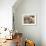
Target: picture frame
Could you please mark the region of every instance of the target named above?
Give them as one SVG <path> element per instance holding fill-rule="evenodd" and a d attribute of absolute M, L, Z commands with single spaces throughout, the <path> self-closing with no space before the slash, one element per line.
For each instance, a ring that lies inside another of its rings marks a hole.
<path fill-rule="evenodd" d="M 34 14 L 24 14 L 22 17 L 22 25 L 36 25 L 36 15 Z"/>

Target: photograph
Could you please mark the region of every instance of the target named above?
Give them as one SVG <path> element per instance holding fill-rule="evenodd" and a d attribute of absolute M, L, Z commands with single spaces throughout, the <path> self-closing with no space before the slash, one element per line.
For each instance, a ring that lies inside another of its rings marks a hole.
<path fill-rule="evenodd" d="M 27 15 L 29 16 L 25 15 L 24 15 L 22 19 L 23 22 L 21 22 L 25 25 L 35 25 L 36 23 L 36 16 L 34 15 Z"/>

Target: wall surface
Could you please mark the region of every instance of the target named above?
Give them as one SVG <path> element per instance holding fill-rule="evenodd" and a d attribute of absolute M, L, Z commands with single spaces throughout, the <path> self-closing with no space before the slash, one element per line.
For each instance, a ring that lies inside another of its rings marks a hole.
<path fill-rule="evenodd" d="M 27 39 L 31 39 L 35 41 L 36 45 L 37 46 L 41 46 L 41 27 L 40 23 L 41 25 L 40 20 L 40 11 L 41 7 L 40 9 L 41 5 L 41 1 L 39 0 L 23 0 L 19 6 L 17 8 L 13 9 L 14 11 L 15 24 L 15 28 L 19 31 L 17 32 L 22 32 L 23 33 L 23 37 L 26 39 L 27 37 Z M 27 26 L 23 25 L 22 24 L 22 16 L 25 14 L 35 14 L 37 17 L 37 24 L 32 26 L 30 25 L 25 25 Z M 15 4 L 14 6 L 16 6 Z"/>
<path fill-rule="evenodd" d="M 6 27 L 10 29 L 12 28 L 12 7 L 16 1 L 17 0 L 0 0 L 0 27 Z"/>
<path fill-rule="evenodd" d="M 41 10 L 40 21 L 41 25 L 40 23 L 41 27 L 41 34 L 42 46 L 46 46 L 46 0 L 42 0 L 41 3 Z"/>

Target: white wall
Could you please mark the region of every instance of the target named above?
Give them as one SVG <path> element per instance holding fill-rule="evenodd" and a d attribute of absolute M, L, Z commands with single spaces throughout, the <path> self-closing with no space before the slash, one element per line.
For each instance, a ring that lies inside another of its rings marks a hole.
<path fill-rule="evenodd" d="M 36 44 L 36 46 L 41 46 L 41 29 L 40 25 L 41 27 L 40 23 L 41 25 L 40 20 L 40 11 L 41 1 L 39 0 L 23 0 L 23 2 L 15 9 L 14 10 L 15 22 L 15 28 L 19 31 L 17 32 L 22 32 L 23 33 L 23 37 L 26 38 L 34 40 Z M 26 26 L 22 25 L 22 16 L 25 14 L 35 14 L 37 17 L 37 24 L 33 26 L 28 26 L 30 25 Z M 15 4 L 14 6 L 16 6 Z"/>
<path fill-rule="evenodd" d="M 23 32 L 25 39 L 27 37 L 28 39 L 32 39 L 36 41 L 36 46 L 42 46 L 46 46 L 46 0 L 23 0 L 23 2 L 21 3 L 22 4 L 17 7 L 18 8 L 14 7 L 15 12 L 14 10 L 15 20 L 15 27 L 19 32 Z M 34 13 L 38 12 L 37 13 L 37 25 L 35 26 L 23 26 L 22 23 L 22 18 L 23 14 L 25 14 L 29 13 L 29 14 L 33 12 Z M 14 6 L 16 6 L 15 4 Z M 27 35 L 27 34 L 28 34 L 29 35 Z M 40 44 L 41 44 L 42 45 L 40 45 Z"/>
<path fill-rule="evenodd" d="M 0 27 L 6 27 L 10 29 L 12 28 L 12 7 L 16 1 L 17 0 L 0 0 Z"/>
<path fill-rule="evenodd" d="M 41 3 L 41 15 L 40 16 L 41 20 L 40 18 L 41 28 L 41 36 L 42 40 L 41 38 L 42 42 L 42 46 L 46 46 L 46 0 L 42 0 Z"/>

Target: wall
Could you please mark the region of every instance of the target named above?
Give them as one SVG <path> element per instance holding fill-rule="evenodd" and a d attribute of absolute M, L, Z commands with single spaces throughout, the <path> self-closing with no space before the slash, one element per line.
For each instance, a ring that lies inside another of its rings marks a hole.
<path fill-rule="evenodd" d="M 0 0 L 0 27 L 6 27 L 10 29 L 12 28 L 12 8 L 13 4 L 17 1 L 15 0 Z"/>
<path fill-rule="evenodd" d="M 40 23 L 41 27 L 41 34 L 42 46 L 46 46 L 46 0 L 42 0 L 41 3 L 41 10 L 40 21 L 41 25 Z"/>
<path fill-rule="evenodd" d="M 37 46 L 41 46 L 41 27 L 40 23 L 41 25 L 40 20 L 40 11 L 41 7 L 40 9 L 41 5 L 40 3 L 42 2 L 39 0 L 23 0 L 18 7 L 14 9 L 13 7 L 15 21 L 15 28 L 19 31 L 17 32 L 22 32 L 23 34 L 24 39 L 27 39 L 25 38 L 30 39 L 31 39 L 35 41 L 36 45 Z M 32 26 L 31 25 L 29 26 L 30 25 L 26 26 L 22 25 L 22 16 L 25 14 L 35 14 L 37 17 L 37 24 Z M 14 6 L 16 6 L 15 4 Z"/>

